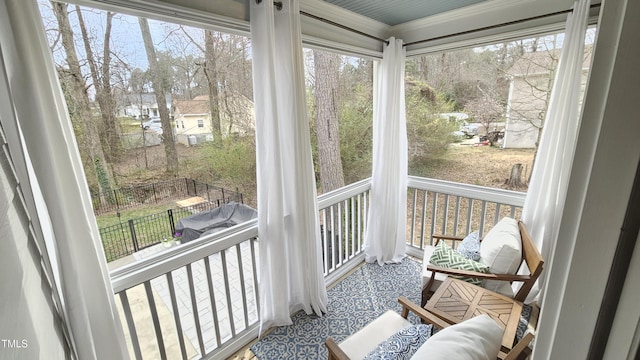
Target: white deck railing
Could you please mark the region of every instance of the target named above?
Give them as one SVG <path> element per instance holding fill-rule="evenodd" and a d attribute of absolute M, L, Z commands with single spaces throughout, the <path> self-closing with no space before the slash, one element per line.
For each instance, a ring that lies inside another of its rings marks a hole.
<path fill-rule="evenodd" d="M 166 250 L 111 272 L 111 278 L 130 352 L 134 358 L 182 359 L 201 358 L 227 358 L 258 336 L 258 297 L 257 276 L 258 232 L 256 219 L 198 240 Z M 408 185 L 407 224 L 407 242 L 409 254 L 421 257 L 421 248 L 430 243 L 432 233 L 463 234 L 476 229 L 483 232 L 504 216 L 518 217 L 524 200 L 524 193 L 514 192 L 414 177 L 410 177 Z M 328 286 L 362 262 L 364 258 L 363 250 L 369 203 L 370 179 L 366 179 L 337 190 L 319 196 L 319 219 L 324 265 L 324 275 Z"/>
<path fill-rule="evenodd" d="M 424 245 L 431 245 L 433 240 L 432 235 L 439 234 L 463 236 L 473 231 L 478 230 L 481 236 L 500 220 L 504 216 L 520 218 L 526 193 L 512 191 L 410 176 L 408 181 L 407 214 L 407 237 L 408 253 L 421 258 Z"/>

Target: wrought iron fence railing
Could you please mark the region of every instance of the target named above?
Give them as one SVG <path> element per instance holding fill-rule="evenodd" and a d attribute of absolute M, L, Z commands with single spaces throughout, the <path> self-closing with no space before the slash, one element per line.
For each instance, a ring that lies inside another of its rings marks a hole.
<path fill-rule="evenodd" d="M 148 184 L 120 188 L 105 192 L 92 194 L 92 200 L 94 212 L 97 215 L 117 211 L 128 208 L 138 207 L 150 204 L 156 204 L 164 202 L 168 200 L 192 196 L 198 196 L 209 202 L 214 202 L 227 203 L 230 201 L 243 202 L 242 195 L 238 190 L 234 191 L 187 178 L 178 178 L 169 180 Z"/>

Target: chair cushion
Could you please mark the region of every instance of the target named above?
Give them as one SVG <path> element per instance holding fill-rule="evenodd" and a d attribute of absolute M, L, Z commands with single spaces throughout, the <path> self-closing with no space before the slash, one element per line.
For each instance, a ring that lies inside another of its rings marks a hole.
<path fill-rule="evenodd" d="M 435 246 L 429 246 L 425 246 L 422 264 L 422 289 L 426 286 L 432 274 L 432 272 L 427 269 L 428 263 L 429 265 L 429 260 L 431 256 L 435 250 Z M 430 288 L 431 291 L 436 291 L 442 282 L 447 278 L 446 274 L 439 273 L 435 273 L 434 281 Z"/>
<path fill-rule="evenodd" d="M 409 360 L 412 356 L 424 343 L 431 335 L 433 325 L 419 324 L 402 329 L 388 338 L 377 346 L 374 350 L 367 355 L 363 360 L 377 360 L 386 359 Z"/>
<path fill-rule="evenodd" d="M 513 218 L 505 217 L 498 222 L 486 235 L 481 243 L 480 252 L 481 257 L 479 262 L 490 267 L 490 272 L 496 274 L 515 274 L 519 268 L 522 261 L 522 243 L 519 229 L 517 221 Z M 482 287 L 511 297 L 514 295 L 509 282 L 491 280 L 487 280 Z"/>
<path fill-rule="evenodd" d="M 496 359 L 502 343 L 503 331 L 499 325 L 487 315 L 483 314 L 454 325 L 445 328 L 430 337 L 416 352 L 411 359 L 419 359 L 448 360 L 452 359 L 461 360 L 492 360 Z"/>
<path fill-rule="evenodd" d="M 455 251 L 444 242 L 440 241 L 436 247 L 429 260 L 430 263 L 437 266 L 453 269 L 467 270 L 484 273 L 488 273 L 490 269 L 489 266 L 483 264 L 466 258 Z M 465 277 L 456 276 L 456 278 L 469 282 L 475 285 L 482 285 L 483 281 L 481 278 Z"/>
<path fill-rule="evenodd" d="M 379 344 L 402 329 L 412 325 L 409 321 L 404 318 L 395 311 L 389 310 L 377 318 L 360 330 L 349 337 L 338 345 L 350 358 L 355 360 L 362 359 L 374 349 Z"/>
<path fill-rule="evenodd" d="M 458 253 L 467 258 L 476 261 L 480 261 L 480 248 L 481 244 L 478 230 L 468 234 L 460 243 L 456 249 Z"/>

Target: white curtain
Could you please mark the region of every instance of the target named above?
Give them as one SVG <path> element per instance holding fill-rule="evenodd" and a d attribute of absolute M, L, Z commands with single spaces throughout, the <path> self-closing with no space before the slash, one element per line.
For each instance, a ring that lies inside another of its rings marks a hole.
<path fill-rule="evenodd" d="M 580 124 L 580 109 L 581 83 L 583 75 L 584 47 L 590 0 L 579 0 L 574 3 L 573 12 L 569 15 L 562 49 L 551 94 L 540 142 L 522 215 L 522 220 L 526 224 L 532 238 L 540 250 L 547 267 L 530 293 L 527 302 L 532 301 L 538 297 L 543 287 L 545 274 L 549 272 L 548 266 L 552 263 L 553 251 L 556 244 L 565 201 L 569 177 L 575 151 L 577 136 Z"/>
<path fill-rule="evenodd" d="M 0 13 L 0 48 L 7 79 L 8 98 L 3 98 L 0 120 L 5 131 L 27 207 L 36 235 L 47 277 L 54 284 L 53 295 L 66 326 L 65 332 L 70 339 L 75 358 L 84 359 L 111 358 L 129 358 L 115 304 L 99 234 L 92 209 L 92 205 L 72 127 L 35 0 L 1 0 Z M 33 339 L 35 347 L 39 340 Z"/>
<path fill-rule="evenodd" d="M 280 10 L 275 10 L 273 2 L 251 0 L 251 25 L 254 95 L 256 120 L 259 247 L 259 286 L 261 331 L 270 327 L 291 324 L 290 314 L 299 310 L 320 315 L 327 310 L 327 298 L 322 267 L 317 198 L 306 109 L 306 103 L 298 0 L 284 0 Z"/>
<path fill-rule="evenodd" d="M 374 67 L 373 159 L 369 215 L 365 243 L 365 258 L 367 262 L 376 262 L 380 264 L 400 262 L 405 256 L 406 242 L 406 204 L 407 182 L 407 143 L 404 84 L 405 66 L 405 50 L 402 45 L 402 41 L 391 37 L 384 48 L 382 61 Z"/>

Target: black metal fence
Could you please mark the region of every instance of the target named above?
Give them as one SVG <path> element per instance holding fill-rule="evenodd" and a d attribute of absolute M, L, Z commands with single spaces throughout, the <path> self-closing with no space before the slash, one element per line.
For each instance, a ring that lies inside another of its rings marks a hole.
<path fill-rule="evenodd" d="M 139 207 L 144 205 L 161 203 L 168 200 L 180 198 L 187 196 L 199 196 L 208 201 L 214 203 L 227 203 L 230 201 L 243 202 L 242 195 L 239 191 L 233 191 L 186 178 L 179 178 L 156 183 L 122 188 L 100 193 L 92 194 L 92 202 L 95 215 L 107 213 L 127 208 Z"/>
<path fill-rule="evenodd" d="M 179 208 L 169 209 L 165 211 L 126 221 L 99 229 L 102 242 L 106 257 L 108 262 L 112 261 L 131 254 L 147 247 L 160 243 L 163 239 L 172 237 L 175 232 L 175 226 L 180 219 L 198 212 L 209 210 L 218 207 L 223 203 L 217 201 L 215 202 L 207 202 L 195 205 L 188 208 Z M 233 201 L 233 199 L 225 198 L 229 201 Z"/>

